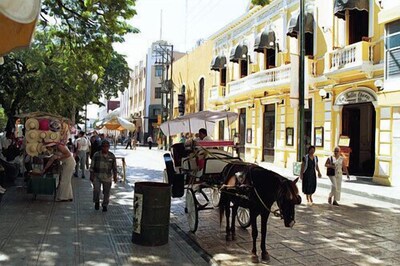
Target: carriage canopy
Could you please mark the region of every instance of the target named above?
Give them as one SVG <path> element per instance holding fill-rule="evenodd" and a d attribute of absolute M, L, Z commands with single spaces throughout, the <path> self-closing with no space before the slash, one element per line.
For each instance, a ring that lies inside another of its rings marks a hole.
<path fill-rule="evenodd" d="M 163 123 L 162 123 L 160 127 L 163 133 L 167 136 L 177 135 L 176 134 L 189 132 L 190 133 L 197 133 L 200 128 L 206 128 L 209 132 L 213 131 L 216 122 L 227 119 L 229 125 L 238 118 L 238 114 L 234 112 L 220 111 L 200 111 L 200 112 L 188 114 Z"/>

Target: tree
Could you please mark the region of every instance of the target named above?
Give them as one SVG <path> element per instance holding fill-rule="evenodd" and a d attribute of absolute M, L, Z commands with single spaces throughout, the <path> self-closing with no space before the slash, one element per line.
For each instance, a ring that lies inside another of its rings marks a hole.
<path fill-rule="evenodd" d="M 19 112 L 46 111 L 68 117 L 78 117 L 79 110 L 89 102 L 97 100 L 103 92 L 109 97 L 126 88 L 129 80 L 129 70 L 125 59 L 114 51 L 111 43 L 122 42 L 125 34 L 138 32 L 138 30 L 128 25 L 126 21 L 135 15 L 134 0 L 104 0 L 100 1 L 84 0 L 44 0 L 43 5 L 40 24 L 37 28 L 34 41 L 31 49 L 12 53 L 5 57 L 5 64 L 0 67 L 0 101 L 9 119 L 8 128 L 13 126 L 13 116 Z M 96 73 L 100 79 L 95 84 L 91 81 L 89 73 Z"/>

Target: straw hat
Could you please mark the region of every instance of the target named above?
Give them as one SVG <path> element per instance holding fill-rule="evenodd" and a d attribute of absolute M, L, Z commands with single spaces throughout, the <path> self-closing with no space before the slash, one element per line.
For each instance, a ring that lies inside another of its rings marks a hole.
<path fill-rule="evenodd" d="M 38 156 L 38 143 L 27 143 L 26 148 L 26 153 L 32 157 Z"/>
<path fill-rule="evenodd" d="M 42 143 L 38 143 L 36 148 L 38 153 L 40 154 L 46 152 L 47 150 L 46 146 Z"/>
<path fill-rule="evenodd" d="M 58 132 L 61 130 L 61 125 L 59 121 L 55 120 L 50 120 L 49 124 L 49 128 L 51 131 Z"/>
<path fill-rule="evenodd" d="M 58 142 L 60 141 L 60 137 L 61 137 L 59 132 L 57 132 L 47 131 L 46 134 L 47 134 L 45 140 L 45 142 Z"/>
<path fill-rule="evenodd" d="M 46 131 L 49 130 L 49 120 L 47 119 L 39 119 L 39 129 L 42 130 Z"/>
<path fill-rule="evenodd" d="M 44 131 L 43 131 L 39 133 L 39 136 L 41 139 L 45 139 L 47 135 L 48 134 Z"/>
<path fill-rule="evenodd" d="M 25 124 L 25 128 L 28 130 L 39 129 L 39 123 L 37 119 L 33 118 L 29 118 L 26 122 Z"/>
<path fill-rule="evenodd" d="M 39 132 L 41 131 L 35 130 L 29 130 L 28 132 L 27 130 L 25 136 L 27 141 L 30 142 L 34 142 L 36 143 L 41 141 L 40 137 L 39 136 Z"/>

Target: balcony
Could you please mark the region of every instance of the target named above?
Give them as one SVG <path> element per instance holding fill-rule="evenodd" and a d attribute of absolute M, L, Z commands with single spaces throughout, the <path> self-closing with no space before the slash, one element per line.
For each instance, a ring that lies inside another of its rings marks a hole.
<path fill-rule="evenodd" d="M 325 63 L 325 75 L 331 77 L 338 76 L 336 77 L 352 75 L 362 73 L 369 75 L 371 74 L 373 63 L 373 46 L 368 42 L 363 41 L 337 49 L 326 54 Z"/>
<path fill-rule="evenodd" d="M 226 97 L 234 97 L 248 94 L 262 88 L 265 89 L 279 87 L 286 85 L 290 85 L 291 68 L 291 64 L 287 64 L 280 67 L 271 69 L 263 70 L 259 72 L 252 74 L 236 81 L 229 82 L 227 88 L 227 93 Z"/>
<path fill-rule="evenodd" d="M 220 102 L 222 99 L 222 97 L 225 97 L 226 92 L 226 88 L 225 86 L 217 85 L 213 85 L 209 91 L 209 101 L 213 103 L 218 102 Z"/>

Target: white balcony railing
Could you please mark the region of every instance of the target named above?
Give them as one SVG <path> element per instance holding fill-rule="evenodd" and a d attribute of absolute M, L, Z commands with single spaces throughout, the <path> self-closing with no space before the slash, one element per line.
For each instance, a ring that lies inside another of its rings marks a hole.
<path fill-rule="evenodd" d="M 212 86 L 210 90 L 209 97 L 210 100 L 217 99 L 219 95 L 218 91 L 219 87 L 220 86 L 214 86 L 216 85 Z"/>
<path fill-rule="evenodd" d="M 361 67 L 365 64 L 372 64 L 372 59 L 373 55 L 371 47 L 369 42 L 361 41 L 362 42 L 355 43 L 351 45 L 346 46 L 343 48 L 337 49 L 327 54 L 328 58 L 329 59 L 325 61 L 329 64 L 326 66 L 327 72 L 331 72 L 342 69 L 348 69 L 356 67 Z"/>
<path fill-rule="evenodd" d="M 228 83 L 228 87 L 227 96 L 229 96 L 241 93 L 245 93 L 252 90 L 262 88 L 269 88 L 281 85 L 290 83 L 291 65 L 289 64 L 277 68 L 269 69 L 258 72 L 245 77 L 236 81 L 231 81 L 233 82 Z"/>

